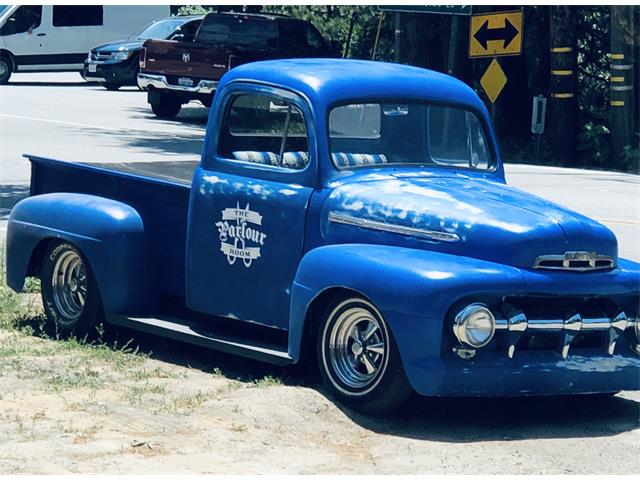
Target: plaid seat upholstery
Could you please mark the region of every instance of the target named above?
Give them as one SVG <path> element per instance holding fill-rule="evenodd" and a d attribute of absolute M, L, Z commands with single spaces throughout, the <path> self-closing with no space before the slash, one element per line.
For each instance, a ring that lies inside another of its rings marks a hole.
<path fill-rule="evenodd" d="M 334 163 L 339 167 L 350 167 L 368 165 L 375 165 L 388 163 L 385 154 L 372 154 L 354 153 L 334 152 L 332 156 Z"/>
<path fill-rule="evenodd" d="M 277 154 L 272 152 L 248 151 L 236 151 L 231 153 L 236 160 L 244 161 L 266 165 L 278 166 L 279 164 Z M 309 156 L 308 152 L 298 151 L 300 152 L 284 152 L 283 157 L 282 166 L 291 169 L 302 169 L 309 163 Z"/>

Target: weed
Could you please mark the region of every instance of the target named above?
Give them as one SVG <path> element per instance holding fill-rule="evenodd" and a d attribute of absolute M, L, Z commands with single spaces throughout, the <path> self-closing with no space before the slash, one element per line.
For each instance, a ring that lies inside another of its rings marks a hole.
<path fill-rule="evenodd" d="M 267 375 L 262 378 L 254 380 L 253 385 L 257 387 L 266 387 L 279 386 L 283 385 L 282 379 L 278 377 L 274 377 L 270 375 Z"/>

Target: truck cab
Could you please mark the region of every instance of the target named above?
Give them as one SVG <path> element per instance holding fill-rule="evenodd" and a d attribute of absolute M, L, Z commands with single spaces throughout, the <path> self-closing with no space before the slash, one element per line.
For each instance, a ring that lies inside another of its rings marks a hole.
<path fill-rule="evenodd" d="M 640 388 L 639 265 L 617 257 L 617 239 L 605 226 L 560 206 L 507 186 L 497 141 L 485 106 L 471 88 L 449 76 L 414 67 L 354 60 L 300 59 L 257 62 L 236 67 L 224 76 L 210 113 L 200 164 L 186 166 L 182 179 L 32 157 L 32 196 L 15 206 L 8 226 L 8 285 L 20 291 L 26 275 L 40 275 L 47 318 L 65 333 L 90 332 L 97 322 L 105 321 L 275 363 L 288 364 L 314 357 L 329 389 L 341 400 L 372 412 L 394 409 L 411 394 L 476 396 L 593 393 Z"/>

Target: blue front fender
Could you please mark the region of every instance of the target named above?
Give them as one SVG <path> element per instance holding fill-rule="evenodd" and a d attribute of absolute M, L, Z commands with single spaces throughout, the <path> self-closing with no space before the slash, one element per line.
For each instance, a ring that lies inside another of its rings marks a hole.
<path fill-rule="evenodd" d="M 84 254 L 94 273 L 100 290 L 105 311 L 109 313 L 129 313 L 141 310 L 152 304 L 155 294 L 153 269 L 143 222 L 139 214 L 133 207 L 117 201 L 95 196 L 70 193 L 53 193 L 26 198 L 18 203 L 12 211 L 9 221 L 7 235 L 7 283 L 13 290 L 20 291 L 23 287 L 25 277 L 28 273 L 35 249 L 44 242 L 52 240 L 63 240 L 73 244 Z"/>
<path fill-rule="evenodd" d="M 359 292 L 375 304 L 384 316 L 392 331 L 406 366 L 412 359 L 440 354 L 443 320 L 452 303 L 471 292 L 484 292 L 488 294 L 499 294 L 504 291 L 523 290 L 524 282 L 521 272 L 516 268 L 459 256 L 400 247 L 363 244 L 344 244 L 319 247 L 307 253 L 300 263 L 293 286 L 290 322 L 289 353 L 296 360 L 299 356 L 303 327 L 309 306 L 317 296 L 328 289 L 339 287 Z"/>

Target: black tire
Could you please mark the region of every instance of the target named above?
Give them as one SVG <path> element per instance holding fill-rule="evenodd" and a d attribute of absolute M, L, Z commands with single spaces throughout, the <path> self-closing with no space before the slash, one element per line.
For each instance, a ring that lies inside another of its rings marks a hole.
<path fill-rule="evenodd" d="M 7 84 L 11 76 L 12 72 L 12 64 L 9 59 L 5 56 L 0 56 L 0 85 Z"/>
<path fill-rule="evenodd" d="M 181 109 L 182 104 L 180 100 L 173 97 L 165 94 L 159 96 L 159 101 L 151 103 L 151 107 L 153 112 L 157 117 L 164 118 L 175 118 L 179 113 Z"/>
<path fill-rule="evenodd" d="M 352 295 L 341 295 L 330 303 L 320 324 L 317 337 L 317 352 L 319 369 L 325 383 L 341 401 L 369 413 L 389 413 L 406 401 L 413 392 L 406 376 L 398 350 L 392 335 L 383 317 L 373 304 L 361 297 Z"/>
<path fill-rule="evenodd" d="M 49 328 L 51 332 L 63 338 L 74 336 L 79 338 L 86 337 L 94 337 L 97 332 L 96 327 L 104 322 L 104 313 L 98 286 L 90 266 L 81 252 L 72 244 L 65 242 L 54 242 L 48 249 L 43 259 L 41 270 L 41 294 Z"/>
<path fill-rule="evenodd" d="M 108 90 L 111 91 L 116 91 L 120 89 L 123 85 L 120 83 L 107 82 L 102 85 Z"/>

